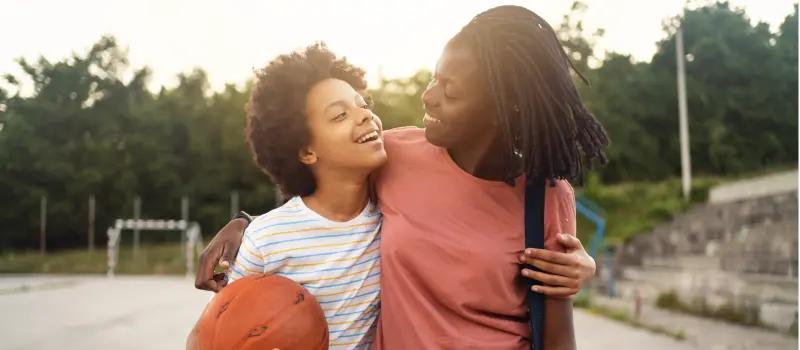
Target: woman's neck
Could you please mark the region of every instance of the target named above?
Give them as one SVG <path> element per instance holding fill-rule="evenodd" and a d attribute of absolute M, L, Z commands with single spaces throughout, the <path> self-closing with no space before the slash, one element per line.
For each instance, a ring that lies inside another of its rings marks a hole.
<path fill-rule="evenodd" d="M 505 151 L 500 143 L 495 141 L 495 137 L 477 141 L 463 147 L 449 148 L 447 150 L 453 162 L 466 172 L 474 176 L 485 180 L 494 181 L 505 181 L 505 170 L 501 154 Z"/>
<path fill-rule="evenodd" d="M 316 191 L 311 195 L 303 198 L 305 205 L 318 214 L 332 221 L 343 222 L 351 220 L 359 215 L 363 211 L 367 204 L 368 200 L 368 178 L 349 179 L 345 177 L 342 179 L 333 178 L 330 176 L 320 176 L 321 181 L 317 181 Z"/>

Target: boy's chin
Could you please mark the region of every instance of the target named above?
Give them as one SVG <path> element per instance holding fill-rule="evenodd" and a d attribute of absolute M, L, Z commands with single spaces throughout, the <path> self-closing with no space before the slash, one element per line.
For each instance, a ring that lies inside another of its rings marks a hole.
<path fill-rule="evenodd" d="M 382 150 L 381 151 L 362 158 L 363 162 L 358 162 L 360 163 L 357 168 L 363 169 L 364 173 L 370 173 L 377 170 L 385 164 L 387 160 L 386 152 Z"/>

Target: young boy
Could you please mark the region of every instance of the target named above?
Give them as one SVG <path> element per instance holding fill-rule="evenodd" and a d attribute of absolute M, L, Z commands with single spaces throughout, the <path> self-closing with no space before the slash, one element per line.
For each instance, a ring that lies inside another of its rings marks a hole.
<path fill-rule="evenodd" d="M 364 71 L 351 65 L 344 59 L 338 59 L 322 44 L 315 44 L 303 50 L 280 56 L 259 72 L 247 110 L 247 137 L 257 164 L 290 200 L 280 207 L 254 219 L 247 229 L 236 259 L 228 275 L 230 284 L 247 275 L 259 273 L 274 273 L 297 281 L 312 293 L 324 309 L 329 325 L 330 349 L 367 349 L 374 340 L 376 318 L 379 311 L 379 285 L 380 263 L 379 247 L 381 215 L 375 203 L 368 199 L 368 176 L 386 161 L 386 153 L 383 146 L 381 121 L 370 111 L 368 101 L 358 92 L 366 90 Z"/>

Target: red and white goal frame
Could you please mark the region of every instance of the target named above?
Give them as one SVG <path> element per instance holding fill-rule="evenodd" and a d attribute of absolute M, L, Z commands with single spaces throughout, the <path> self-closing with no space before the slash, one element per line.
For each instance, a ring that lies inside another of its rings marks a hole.
<path fill-rule="evenodd" d="M 193 276 L 194 272 L 195 254 L 199 255 L 202 251 L 203 245 L 200 227 L 196 222 L 189 222 L 182 220 L 148 220 L 118 219 L 113 226 L 107 230 L 108 241 L 107 256 L 108 267 L 107 274 L 109 278 L 114 277 L 118 261 L 119 243 L 123 230 L 142 230 L 177 231 L 185 235 L 185 239 L 186 245 L 181 248 L 185 249 L 186 271 L 187 276 Z"/>

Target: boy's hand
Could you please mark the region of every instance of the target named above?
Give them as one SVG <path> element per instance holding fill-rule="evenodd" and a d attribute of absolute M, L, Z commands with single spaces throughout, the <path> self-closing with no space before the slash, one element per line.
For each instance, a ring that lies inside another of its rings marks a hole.
<path fill-rule="evenodd" d="M 540 268 L 540 272 L 524 269 L 521 272 L 523 276 L 537 280 L 545 284 L 540 286 L 534 286 L 534 292 L 541 293 L 551 297 L 567 297 L 577 294 L 583 286 L 591 280 L 595 274 L 596 266 L 594 259 L 586 252 L 579 239 L 567 234 L 558 234 L 558 241 L 566 247 L 566 253 L 557 252 L 543 249 L 527 248 L 519 258 L 520 264 L 526 264 Z"/>
<path fill-rule="evenodd" d="M 199 258 L 198 268 L 196 273 L 195 286 L 198 289 L 216 292 L 220 291 L 227 283 L 224 273 L 214 273 L 215 269 L 218 263 L 225 271 L 230 268 L 238 253 L 247 224 L 247 220 L 239 218 L 231 221 L 217 233 L 202 253 Z"/>

